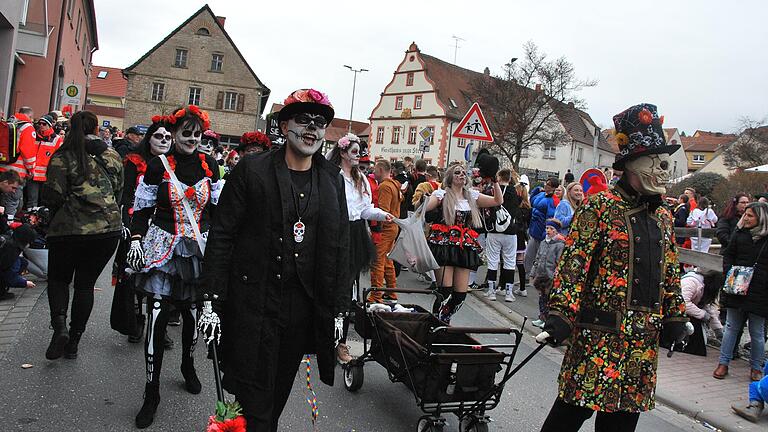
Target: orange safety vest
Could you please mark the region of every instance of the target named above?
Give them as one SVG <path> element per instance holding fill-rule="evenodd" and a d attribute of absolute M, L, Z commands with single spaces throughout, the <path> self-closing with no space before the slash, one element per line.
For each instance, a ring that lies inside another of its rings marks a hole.
<path fill-rule="evenodd" d="M 14 163 L 5 165 L 0 164 L 0 172 L 11 170 L 16 171 L 22 180 L 28 177 L 32 177 L 35 165 L 37 154 L 37 148 L 36 135 L 34 127 L 31 123 L 21 123 L 18 130 L 19 139 L 18 146 L 20 154 L 18 159 Z"/>
<path fill-rule="evenodd" d="M 38 146 L 35 165 L 33 175 L 33 181 L 45 182 L 47 178 L 47 168 L 52 155 L 56 152 L 63 143 L 63 138 L 59 135 L 55 135 L 53 141 L 38 141 Z"/>

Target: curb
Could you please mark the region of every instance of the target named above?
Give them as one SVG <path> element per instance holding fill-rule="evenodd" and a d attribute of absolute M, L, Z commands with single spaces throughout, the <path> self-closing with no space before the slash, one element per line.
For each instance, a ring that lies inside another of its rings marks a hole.
<path fill-rule="evenodd" d="M 723 419 L 713 417 L 709 413 L 701 411 L 693 404 L 673 398 L 667 396 L 664 391 L 657 388 L 656 393 L 656 400 L 663 405 L 668 407 L 695 420 L 724 431 L 736 430 L 733 425 L 724 423 Z M 504 317 L 514 324 L 522 327 L 526 317 L 506 306 L 506 302 L 491 301 L 483 295 L 481 291 L 471 291 L 474 298 L 498 312 Z M 535 337 L 541 330 L 530 325 L 522 330 L 528 334 Z M 561 353 L 565 353 L 565 347 L 555 347 L 555 349 Z"/>

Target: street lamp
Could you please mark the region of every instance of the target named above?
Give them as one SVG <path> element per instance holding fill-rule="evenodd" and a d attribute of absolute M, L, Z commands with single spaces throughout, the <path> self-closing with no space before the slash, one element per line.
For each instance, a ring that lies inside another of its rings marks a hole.
<path fill-rule="evenodd" d="M 354 104 L 355 93 L 356 85 L 356 77 L 358 72 L 362 73 L 368 71 L 368 69 L 362 68 L 358 69 L 354 69 L 354 68 L 348 65 L 343 66 L 354 72 L 352 98 L 350 111 L 349 128 L 348 132 L 351 133 L 352 131 L 352 120 Z"/>

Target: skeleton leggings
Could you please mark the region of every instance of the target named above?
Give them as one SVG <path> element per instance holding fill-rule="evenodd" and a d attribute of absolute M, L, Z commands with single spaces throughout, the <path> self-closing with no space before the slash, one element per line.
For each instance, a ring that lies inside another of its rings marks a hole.
<path fill-rule="evenodd" d="M 158 383 L 163 360 L 165 335 L 170 313 L 174 308 L 180 311 L 183 322 L 182 333 L 182 365 L 193 360 L 193 356 L 198 337 L 197 323 L 200 309 L 197 304 L 186 302 L 176 302 L 156 294 L 152 297 L 147 297 L 147 321 L 145 343 L 145 354 L 147 383 Z"/>

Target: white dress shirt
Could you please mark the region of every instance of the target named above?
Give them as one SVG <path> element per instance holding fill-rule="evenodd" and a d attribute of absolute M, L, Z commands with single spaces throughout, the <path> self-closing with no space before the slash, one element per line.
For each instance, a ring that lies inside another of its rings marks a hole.
<path fill-rule="evenodd" d="M 369 183 L 367 178 L 363 178 L 363 184 L 365 193 L 361 194 L 359 190 L 355 187 L 354 181 L 351 177 L 347 177 L 342 169 L 341 173 L 345 182 L 345 190 L 349 221 L 354 221 L 362 219 L 380 221 L 386 221 L 387 213 L 380 209 L 373 206 L 372 201 L 372 194 Z"/>

